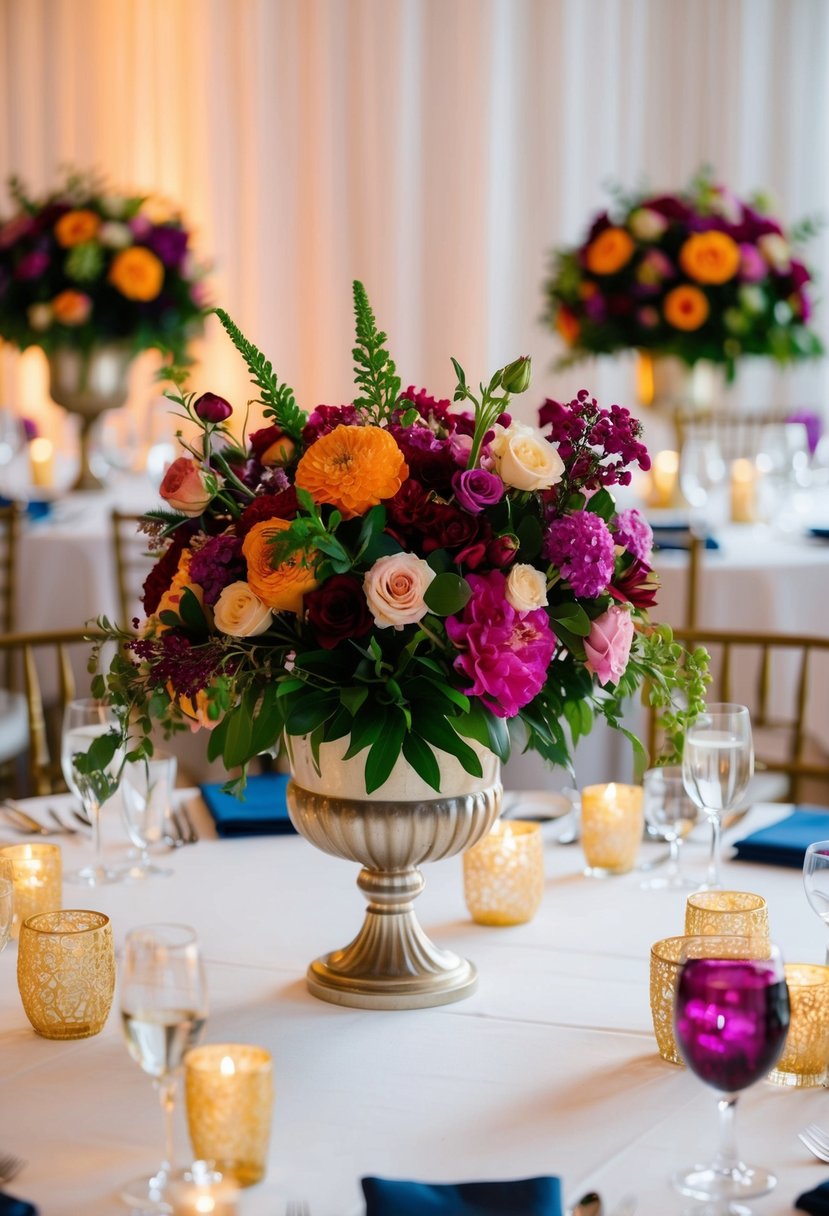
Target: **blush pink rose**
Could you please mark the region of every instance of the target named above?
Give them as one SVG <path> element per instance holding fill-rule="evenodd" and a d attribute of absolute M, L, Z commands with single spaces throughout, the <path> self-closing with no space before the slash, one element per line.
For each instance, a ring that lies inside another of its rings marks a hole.
<path fill-rule="evenodd" d="M 197 461 L 190 457 L 180 456 L 170 465 L 165 474 L 159 490 L 160 495 L 172 509 L 190 517 L 200 516 L 208 506 L 219 489 L 219 479 L 211 472 L 206 471 Z"/>
<path fill-rule="evenodd" d="M 378 559 L 364 576 L 363 590 L 375 623 L 380 628 L 393 627 L 399 631 L 406 625 L 418 622 L 428 611 L 424 595 L 435 574 L 425 561 L 410 553 L 403 552 Z"/>
<path fill-rule="evenodd" d="M 634 628 L 630 611 L 620 606 L 614 605 L 592 622 L 590 633 L 584 644 L 587 657 L 586 668 L 597 677 L 602 684 L 617 683 L 626 669 L 634 633 Z"/>

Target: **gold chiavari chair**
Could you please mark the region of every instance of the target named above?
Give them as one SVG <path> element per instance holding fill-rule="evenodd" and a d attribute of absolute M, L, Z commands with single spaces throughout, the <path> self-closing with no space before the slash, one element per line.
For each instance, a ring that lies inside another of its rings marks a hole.
<path fill-rule="evenodd" d="M 718 410 L 689 412 L 679 411 L 675 416 L 677 439 L 677 449 L 681 454 L 684 443 L 691 438 L 715 441 L 723 459 L 727 464 L 735 459 L 755 457 L 762 448 L 769 427 L 778 427 L 785 424 L 789 412 L 782 407 L 758 412 Z"/>
<path fill-rule="evenodd" d="M 138 525 L 142 519 L 142 515 L 112 510 L 111 515 L 111 541 L 116 579 L 118 611 L 118 624 L 127 629 L 131 628 L 133 618 L 143 615 L 141 607 L 141 594 L 143 582 L 153 563 L 153 559 L 147 555 L 147 538 L 138 531 Z"/>
<path fill-rule="evenodd" d="M 829 685 L 829 637 L 697 628 L 674 630 L 675 638 L 689 648 L 704 646 L 711 656 L 712 682 L 708 692 L 708 701 L 735 701 L 750 707 L 757 768 L 761 773 L 782 775 L 780 785 L 764 796 L 766 800 L 802 800 L 807 797 L 829 805 L 829 751 L 809 728 L 810 701 L 814 690 Z M 649 714 L 648 743 L 651 758 L 660 755 L 656 713 Z"/>

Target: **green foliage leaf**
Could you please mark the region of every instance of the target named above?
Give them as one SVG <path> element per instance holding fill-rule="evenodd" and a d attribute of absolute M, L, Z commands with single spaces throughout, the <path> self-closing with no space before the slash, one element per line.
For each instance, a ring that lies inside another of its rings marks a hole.
<path fill-rule="evenodd" d="M 616 512 L 616 505 L 614 499 L 607 489 L 602 486 L 589 500 L 586 505 L 587 511 L 598 516 L 607 523 L 612 519 Z"/>
<path fill-rule="evenodd" d="M 364 394 L 355 398 L 354 405 L 365 413 L 372 422 L 379 424 L 388 418 L 398 399 L 400 391 L 400 379 L 396 374 L 396 367 L 385 347 L 388 335 L 379 331 L 363 283 L 354 280 L 353 287 L 354 306 L 356 325 L 356 345 L 352 352 L 355 366 L 355 382 Z"/>
<path fill-rule="evenodd" d="M 553 622 L 557 625 L 562 626 L 571 634 L 581 637 L 586 637 L 590 634 L 591 622 L 583 607 L 576 603 L 569 601 L 563 603 L 552 605 L 548 608 L 548 613 Z"/>
<path fill-rule="evenodd" d="M 384 716 L 382 726 L 377 738 L 371 747 L 366 761 L 365 774 L 366 792 L 371 793 L 382 786 L 388 778 L 400 754 L 406 731 L 406 722 L 404 717 L 398 710 L 390 709 Z"/>
<path fill-rule="evenodd" d="M 301 433 L 307 419 L 306 414 L 296 405 L 295 396 L 291 388 L 278 380 L 271 364 L 253 343 L 249 341 L 223 309 L 215 309 L 214 311 L 234 345 L 244 359 L 253 382 L 260 390 L 260 400 L 265 407 L 264 414 L 271 419 L 289 436 L 296 442 L 301 441 Z"/>
<path fill-rule="evenodd" d="M 474 739 L 483 746 L 487 747 L 497 755 L 504 764 L 509 758 L 511 748 L 509 732 L 506 720 L 495 716 L 478 701 L 471 701 L 467 712 L 452 722 L 456 730 L 462 736 Z"/>
<path fill-rule="evenodd" d="M 436 575 L 424 593 L 424 600 L 431 611 L 440 616 L 447 616 L 455 614 L 461 611 L 470 599 L 472 592 L 469 583 L 463 578 L 455 573 L 445 572 Z"/>
<path fill-rule="evenodd" d="M 516 532 L 519 542 L 522 560 L 531 562 L 540 554 L 544 535 L 540 521 L 533 515 L 527 514 L 520 520 Z"/>
<path fill-rule="evenodd" d="M 425 741 L 417 735 L 409 733 L 404 736 L 402 744 L 402 753 L 409 764 L 430 787 L 439 792 L 440 788 L 440 768 L 435 754 Z"/>

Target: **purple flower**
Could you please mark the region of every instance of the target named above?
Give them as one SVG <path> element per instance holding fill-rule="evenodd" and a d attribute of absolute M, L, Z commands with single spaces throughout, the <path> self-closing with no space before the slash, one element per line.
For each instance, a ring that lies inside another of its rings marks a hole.
<path fill-rule="evenodd" d="M 174 225 L 160 225 L 152 228 L 145 238 L 145 243 L 158 257 L 166 268 L 178 269 L 186 252 L 188 241 L 188 233 L 183 229 Z"/>
<path fill-rule="evenodd" d="M 544 609 L 532 610 L 521 615 L 508 603 L 505 596 L 506 578 L 500 571 L 492 571 L 485 575 L 466 575 L 473 593 L 461 616 L 448 617 L 445 623 L 447 635 L 460 652 L 454 662 L 454 667 L 472 682 L 465 693 L 479 698 L 492 713 L 503 718 L 513 717 L 538 694 L 546 680 L 548 668 L 555 650 L 556 640 Z"/>
<path fill-rule="evenodd" d="M 30 281 L 41 277 L 48 269 L 50 262 L 48 253 L 35 249 L 24 255 L 15 267 L 14 276 L 18 281 Z"/>
<path fill-rule="evenodd" d="M 587 511 L 577 511 L 570 515 L 553 520 L 549 527 L 544 543 L 544 553 L 568 581 L 577 596 L 594 598 L 606 590 L 614 572 L 614 540 L 607 526 L 600 517 Z"/>
<path fill-rule="evenodd" d="M 359 425 L 363 422 L 356 408 L 352 405 L 332 406 L 318 405 L 310 415 L 302 431 L 302 439 L 305 446 L 309 446 L 323 435 L 332 431 L 339 425 Z"/>
<path fill-rule="evenodd" d="M 142 241 L 146 239 L 153 230 L 153 225 L 147 216 L 139 213 L 129 220 L 128 225 L 133 234 L 138 241 Z"/>
<path fill-rule="evenodd" d="M 489 506 L 495 505 L 503 496 L 505 487 L 500 477 L 493 473 L 480 469 L 470 469 L 457 472 L 452 476 L 452 487 L 458 504 L 465 510 L 473 514 L 478 514 Z"/>
<path fill-rule="evenodd" d="M 616 516 L 612 530 L 617 543 L 621 544 L 631 553 L 642 562 L 649 562 L 653 544 L 653 533 L 651 527 L 635 507 L 621 512 Z"/>
<path fill-rule="evenodd" d="M 210 424 L 220 424 L 232 415 L 233 411 L 232 406 L 223 397 L 207 391 L 195 401 L 193 408 L 197 416 L 203 421 Z"/>
<path fill-rule="evenodd" d="M 190 564 L 189 573 L 191 580 L 202 587 L 206 604 L 211 605 L 215 604 L 222 590 L 231 583 L 241 580 L 245 580 L 247 576 L 246 563 L 242 553 L 242 541 L 238 536 L 225 534 L 210 537 L 202 547 L 193 553 Z"/>
<path fill-rule="evenodd" d="M 768 270 L 767 264 L 759 250 L 755 245 L 743 242 L 740 246 L 740 276 L 743 281 L 751 283 L 761 281 L 767 276 Z"/>

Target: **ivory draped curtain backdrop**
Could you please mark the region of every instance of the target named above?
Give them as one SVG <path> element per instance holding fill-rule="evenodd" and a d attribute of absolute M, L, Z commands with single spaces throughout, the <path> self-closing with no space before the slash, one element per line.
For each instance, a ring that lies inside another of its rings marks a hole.
<path fill-rule="evenodd" d="M 603 182 L 677 188 L 704 162 L 737 192 L 768 189 L 785 221 L 829 211 L 829 3 L 825 0 L 0 0 L 0 173 L 18 172 L 35 191 L 55 185 L 60 164 L 99 168 L 115 186 L 158 190 L 180 204 L 215 266 L 213 295 L 266 352 L 305 405 L 343 402 L 351 393 L 350 280 L 364 279 L 406 384 L 415 381 L 441 396 L 453 389 L 450 353 L 477 379 L 519 353 L 532 353 L 537 376 L 526 405 L 588 385 L 604 401 L 634 402 L 632 360 L 615 359 L 557 374 L 550 368 L 559 346 L 540 321 L 549 248 L 582 237 L 589 216 L 607 200 Z M 824 360 L 783 376 L 756 362 L 739 381 L 734 398 L 751 406 L 783 402 L 822 408 L 829 400 L 829 367 Z M 213 319 L 192 385 L 245 400 L 247 380 L 239 361 Z M 36 412 L 46 387 L 38 357 L 3 353 L 6 401 Z M 825 232 L 807 250 L 824 283 L 818 326 L 829 340 L 829 241 Z"/>

